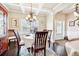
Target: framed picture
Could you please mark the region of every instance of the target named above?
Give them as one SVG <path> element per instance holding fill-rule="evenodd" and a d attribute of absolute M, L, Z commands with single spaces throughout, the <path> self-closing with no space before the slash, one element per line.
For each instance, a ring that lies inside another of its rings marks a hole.
<path fill-rule="evenodd" d="M 75 26 L 75 22 L 74 21 L 70 21 L 69 24 L 69 26 Z"/>
<path fill-rule="evenodd" d="M 12 18 L 12 27 L 15 28 L 17 27 L 17 19 Z"/>

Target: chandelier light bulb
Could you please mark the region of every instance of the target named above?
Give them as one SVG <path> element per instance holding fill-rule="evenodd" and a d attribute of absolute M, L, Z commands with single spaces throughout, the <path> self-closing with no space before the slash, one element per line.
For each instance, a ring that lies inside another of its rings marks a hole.
<path fill-rule="evenodd" d="M 32 20 L 37 18 L 35 17 L 37 16 L 33 15 L 32 8 L 32 3 L 31 5 L 31 13 L 30 11 L 29 15 L 27 15 L 26 19 Z"/>
<path fill-rule="evenodd" d="M 33 16 L 34 19 L 36 19 L 36 16 Z"/>
<path fill-rule="evenodd" d="M 28 17 L 25 17 L 25 19 L 28 19 Z"/>
<path fill-rule="evenodd" d="M 74 12 L 74 16 L 77 17 L 79 17 L 79 14 L 76 12 Z"/>
<path fill-rule="evenodd" d="M 28 15 L 27 17 L 30 18 L 32 16 Z"/>

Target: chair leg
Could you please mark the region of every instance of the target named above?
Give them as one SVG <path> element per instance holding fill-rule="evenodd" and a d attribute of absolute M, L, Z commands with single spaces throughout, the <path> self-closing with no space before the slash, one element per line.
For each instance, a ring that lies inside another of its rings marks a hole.
<path fill-rule="evenodd" d="M 36 52 L 34 50 L 34 56 L 36 56 Z"/>
<path fill-rule="evenodd" d="M 8 45 L 10 46 L 10 39 Z"/>
<path fill-rule="evenodd" d="M 50 49 L 50 40 L 48 40 L 49 47 Z"/>
<path fill-rule="evenodd" d="M 18 47 L 17 56 L 19 56 L 20 51 L 20 47 Z"/>
<path fill-rule="evenodd" d="M 46 47 L 44 50 L 44 56 L 46 56 Z"/>
<path fill-rule="evenodd" d="M 17 56 L 19 56 L 19 50 L 17 53 Z"/>
<path fill-rule="evenodd" d="M 30 47 L 26 49 L 28 49 L 28 52 L 30 52 L 31 47 L 30 49 Z"/>

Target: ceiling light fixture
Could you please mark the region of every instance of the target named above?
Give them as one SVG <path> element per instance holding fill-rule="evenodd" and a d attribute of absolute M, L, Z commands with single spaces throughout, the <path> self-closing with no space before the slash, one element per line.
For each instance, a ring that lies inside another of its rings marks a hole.
<path fill-rule="evenodd" d="M 75 24 L 77 20 L 77 24 L 79 27 L 79 4 L 76 4 L 74 15 L 76 18 L 76 20 L 74 20 Z"/>
<path fill-rule="evenodd" d="M 79 4 L 76 4 L 74 15 L 74 16 L 79 17 Z"/>
<path fill-rule="evenodd" d="M 32 2 L 31 5 L 31 10 L 29 14 L 27 15 L 26 19 L 30 20 L 31 21 L 36 19 L 36 17 L 37 16 L 33 15 L 32 8 Z"/>

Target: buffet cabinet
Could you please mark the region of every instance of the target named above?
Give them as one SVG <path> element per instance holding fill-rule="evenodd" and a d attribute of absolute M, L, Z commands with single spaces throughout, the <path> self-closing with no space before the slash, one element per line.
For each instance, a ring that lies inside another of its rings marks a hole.
<path fill-rule="evenodd" d="M 8 50 L 8 42 L 7 31 L 8 33 L 7 28 L 7 20 L 8 12 L 6 8 L 3 4 L 0 3 L 0 55 L 4 53 L 4 52 Z"/>

